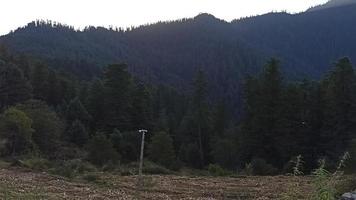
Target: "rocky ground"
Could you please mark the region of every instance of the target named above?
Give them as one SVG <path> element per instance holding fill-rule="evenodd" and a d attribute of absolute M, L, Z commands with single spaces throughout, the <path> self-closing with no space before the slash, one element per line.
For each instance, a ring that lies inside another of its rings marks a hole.
<path fill-rule="evenodd" d="M 22 169 L 10 168 L 10 169 L 0 169 L 0 199 L 84 199 L 163 199 L 248 199 L 258 199 L 262 200 L 275 199 L 281 199 L 291 188 L 303 191 L 299 199 L 308 199 L 308 194 L 310 190 L 311 179 L 308 177 L 302 177 L 298 178 L 286 176 L 262 177 L 242 177 L 230 178 L 198 177 L 170 176 L 172 175 L 158 176 L 145 176 L 145 186 L 142 190 L 138 191 L 136 186 L 137 180 L 135 176 L 123 176 L 104 174 L 96 174 L 86 180 L 82 179 L 68 179 L 51 175 L 44 173 L 34 172 Z"/>

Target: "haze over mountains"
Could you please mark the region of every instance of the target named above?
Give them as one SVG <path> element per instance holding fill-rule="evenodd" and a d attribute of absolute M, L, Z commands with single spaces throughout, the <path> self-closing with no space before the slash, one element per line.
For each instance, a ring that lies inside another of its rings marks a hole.
<path fill-rule="evenodd" d="M 136 28 L 126 31 L 90 27 L 82 31 L 77 31 L 67 26 L 38 22 L 33 22 L 28 25 L 0 38 L 0 43 L 5 45 L 13 52 L 30 54 L 45 60 L 53 67 L 68 70 L 84 78 L 95 76 L 99 72 L 98 68 L 107 64 L 117 62 L 126 62 L 132 72 L 147 82 L 168 84 L 181 89 L 186 89 L 198 68 L 204 69 L 209 80 L 212 98 L 216 100 L 224 98 L 233 105 L 238 104 L 237 97 L 241 95 L 240 87 L 247 74 L 253 74 L 259 71 L 269 57 L 275 57 L 281 60 L 284 72 L 293 80 L 300 79 L 305 77 L 318 78 L 329 69 L 333 62 L 343 56 L 347 56 L 356 61 L 356 28 L 354 24 L 356 17 L 356 5 L 354 0 L 333 0 L 324 5 L 318 6 L 300 14 L 274 13 L 227 22 L 208 14 L 201 14 L 192 19 L 186 19 L 170 22 L 162 22 Z"/>
<path fill-rule="evenodd" d="M 353 4 L 355 4 L 356 2 L 355 0 L 331 0 L 325 4 L 316 6 L 309 9 L 307 10 L 310 11 L 314 11 L 324 9 L 335 7 L 345 6 Z"/>

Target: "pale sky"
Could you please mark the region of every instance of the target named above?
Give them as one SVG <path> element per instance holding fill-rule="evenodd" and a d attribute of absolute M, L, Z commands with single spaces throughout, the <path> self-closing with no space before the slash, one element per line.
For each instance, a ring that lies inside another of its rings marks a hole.
<path fill-rule="evenodd" d="M 172 20 L 195 16 L 202 12 L 212 14 L 218 18 L 228 21 L 242 17 L 267 13 L 273 11 L 286 11 L 292 13 L 301 12 L 312 6 L 324 3 L 328 0 L 0 0 L 0 35 L 6 34 L 10 31 L 15 29 L 37 19 L 46 19 L 74 26 L 76 28 L 82 28 L 88 25 L 109 27 L 111 25 L 115 27 L 125 27 L 134 26 L 161 21 Z"/>

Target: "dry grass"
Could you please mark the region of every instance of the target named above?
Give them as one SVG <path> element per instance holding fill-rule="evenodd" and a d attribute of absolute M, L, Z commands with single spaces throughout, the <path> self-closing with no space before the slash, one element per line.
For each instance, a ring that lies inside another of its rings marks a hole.
<path fill-rule="evenodd" d="M 306 195 L 299 198 L 305 200 L 310 192 L 311 177 L 300 177 L 298 178 L 286 176 L 262 177 L 245 177 L 229 178 L 223 177 L 219 178 L 201 177 L 196 178 L 192 177 L 172 176 L 145 176 L 146 186 L 143 190 L 138 192 L 136 186 L 137 181 L 135 176 L 122 176 L 103 174 L 98 174 L 99 180 L 91 183 L 77 180 L 75 181 L 49 175 L 45 173 L 38 173 L 27 171 L 20 169 L 0 169 L 0 199 L 84 199 L 158 199 L 242 199 L 257 199 L 261 200 L 276 199 L 280 199 L 290 186 L 294 186 L 297 181 L 301 191 Z"/>

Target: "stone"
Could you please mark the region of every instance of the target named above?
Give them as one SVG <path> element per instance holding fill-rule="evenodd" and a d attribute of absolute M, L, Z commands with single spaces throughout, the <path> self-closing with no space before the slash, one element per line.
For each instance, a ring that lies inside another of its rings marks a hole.
<path fill-rule="evenodd" d="M 356 192 L 352 192 L 348 193 L 344 193 L 341 197 L 340 200 L 356 200 Z"/>

